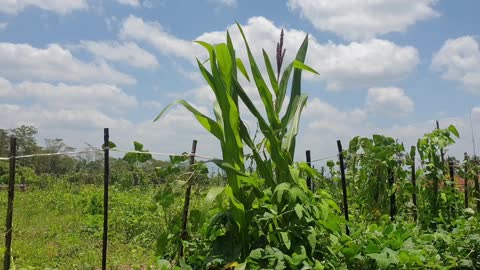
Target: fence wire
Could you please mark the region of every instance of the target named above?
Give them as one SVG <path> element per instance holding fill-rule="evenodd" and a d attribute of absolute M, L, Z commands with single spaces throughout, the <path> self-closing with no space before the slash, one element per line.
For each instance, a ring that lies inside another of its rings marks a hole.
<path fill-rule="evenodd" d="M 329 159 L 338 157 L 338 154 L 334 155 L 333 155 L 320 158 L 312 160 L 311 163 L 313 163 Z"/>
<path fill-rule="evenodd" d="M 71 155 L 89 153 L 103 153 L 104 150 L 85 150 L 81 151 L 67 152 L 45 153 L 39 153 L 26 155 L 22 155 L 11 157 L 0 157 L 0 160 L 7 161 L 13 158 L 18 159 L 22 159 L 36 157 L 52 156 L 67 155 Z M 175 156 L 192 157 L 192 156 L 203 159 L 216 159 L 216 158 L 204 155 L 189 153 L 175 154 L 171 153 L 157 152 L 148 152 L 136 151 L 132 151 L 117 149 L 108 149 L 113 152 L 126 153 L 131 153 L 148 154 L 160 156 Z"/>

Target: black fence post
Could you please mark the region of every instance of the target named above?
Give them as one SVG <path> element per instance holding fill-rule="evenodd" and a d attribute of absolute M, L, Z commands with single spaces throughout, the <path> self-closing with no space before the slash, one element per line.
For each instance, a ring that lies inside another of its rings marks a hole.
<path fill-rule="evenodd" d="M 465 151 L 464 156 L 465 163 L 464 168 L 464 204 L 465 208 L 469 208 L 469 204 L 468 199 L 469 201 L 468 194 L 468 188 L 469 172 L 468 174 L 469 168 L 468 164 L 469 160 L 468 155 Z"/>
<path fill-rule="evenodd" d="M 395 181 L 394 171 L 390 168 L 388 168 L 388 180 L 390 192 L 392 192 L 392 194 L 390 196 L 390 218 L 392 222 L 393 220 L 394 222 L 397 211 L 396 202 L 396 196 L 395 191 L 392 191 Z"/>
<path fill-rule="evenodd" d="M 108 236 L 108 213 L 109 191 L 109 181 L 110 177 L 109 158 L 109 129 L 105 127 L 104 132 L 104 209 L 103 218 L 104 216 L 103 223 L 103 236 L 102 259 L 102 270 L 107 270 L 107 258 Z"/>
<path fill-rule="evenodd" d="M 479 173 L 479 167 L 478 160 L 477 156 L 474 157 L 475 171 L 475 184 L 476 202 L 477 213 L 480 212 L 480 192 Z"/>
<path fill-rule="evenodd" d="M 455 187 L 455 174 L 454 165 L 453 161 L 449 161 L 449 172 L 450 180 L 451 184 L 450 182 L 450 187 L 453 188 Z"/>
<path fill-rule="evenodd" d="M 13 219 L 14 195 L 15 190 L 16 158 L 16 138 L 12 137 L 10 140 L 10 147 L 9 174 L 8 197 L 7 209 L 6 222 L 5 247 L 4 260 L 4 270 L 9 270 L 11 263 L 11 251 L 12 239 L 13 227 L 12 229 Z"/>
<path fill-rule="evenodd" d="M 347 222 L 349 221 L 348 205 L 347 194 L 346 182 L 345 169 L 343 153 L 341 142 L 340 140 L 337 140 L 337 145 L 339 153 L 339 157 L 341 174 L 342 191 L 343 195 L 343 205 L 344 215 Z M 350 232 L 348 226 L 349 225 L 346 225 L 346 234 L 350 236 Z"/>
<path fill-rule="evenodd" d="M 440 150 L 441 155 L 442 167 L 442 171 L 444 171 L 445 161 L 444 155 L 444 151 L 442 147 Z M 440 129 L 439 122 L 437 119 L 436 124 L 436 129 L 438 130 Z"/>
<path fill-rule="evenodd" d="M 418 215 L 417 212 L 417 199 L 416 192 L 417 194 L 416 181 L 416 171 L 415 164 L 415 160 L 413 157 L 412 162 L 411 170 L 412 178 L 413 179 L 411 179 L 413 187 L 412 200 L 414 206 L 413 213 L 414 220 L 416 223 Z"/>
<path fill-rule="evenodd" d="M 181 239 L 179 249 L 179 256 L 182 257 L 184 256 L 183 243 L 182 241 L 187 239 L 188 237 L 187 227 L 188 221 L 189 208 L 190 204 L 191 194 L 192 180 L 194 179 L 189 179 L 187 182 L 187 187 L 185 197 L 183 213 Z M 189 164 L 193 175 L 194 171 L 192 169 L 192 168 L 195 162 L 195 157 L 197 145 L 197 140 L 193 140 Z M 191 175 L 190 177 L 192 178 L 195 176 Z"/>
<path fill-rule="evenodd" d="M 311 167 L 312 167 L 311 160 L 311 152 L 312 151 L 308 150 L 306 152 L 306 161 L 308 166 Z M 309 189 L 313 191 L 314 189 L 312 180 L 311 176 L 307 176 L 307 185 Z"/>

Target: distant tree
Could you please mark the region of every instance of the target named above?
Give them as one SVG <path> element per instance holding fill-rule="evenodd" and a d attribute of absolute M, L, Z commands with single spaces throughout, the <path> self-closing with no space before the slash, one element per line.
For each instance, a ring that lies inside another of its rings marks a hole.
<path fill-rule="evenodd" d="M 33 126 L 23 125 L 22 126 L 9 130 L 9 136 L 15 136 L 17 139 L 17 151 L 18 155 L 25 155 L 32 154 L 39 151 L 41 148 L 37 143 L 35 137 L 38 133 L 37 128 Z"/>
<path fill-rule="evenodd" d="M 7 130 L 1 129 L 0 130 L 0 156 L 3 157 L 7 157 L 9 154 L 9 134 Z"/>
<path fill-rule="evenodd" d="M 55 155 L 53 156 L 44 156 L 33 159 L 33 165 L 38 173 L 47 173 L 57 175 L 62 175 L 71 172 L 75 171 L 76 160 L 70 156 L 64 155 Z M 62 139 L 57 138 L 53 139 L 45 139 L 45 146 L 41 152 L 45 153 L 49 153 L 70 152 L 75 150 L 75 148 L 69 146 L 64 143 Z"/>

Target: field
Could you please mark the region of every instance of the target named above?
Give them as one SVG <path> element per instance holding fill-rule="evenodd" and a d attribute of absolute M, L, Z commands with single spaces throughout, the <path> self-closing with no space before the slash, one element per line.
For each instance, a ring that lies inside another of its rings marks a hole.
<path fill-rule="evenodd" d="M 44 189 L 33 188 L 27 191 L 16 193 L 14 216 L 13 257 L 16 269 L 97 269 L 101 263 L 103 208 L 103 190 L 101 186 L 87 185 L 56 185 L 52 188 Z M 155 193 L 158 189 L 151 187 L 140 189 L 119 190 L 113 187 L 110 194 L 109 266 L 112 269 L 144 269 L 155 262 L 155 254 L 159 238 L 165 231 L 164 216 L 153 199 Z M 0 205 L 6 205 L 6 192 L 0 192 Z M 0 207 L 0 216 L 5 218 L 5 207 Z M 4 236 L 0 240 L 0 247 L 4 247 Z M 3 255 L 0 260 L 3 266 Z"/>

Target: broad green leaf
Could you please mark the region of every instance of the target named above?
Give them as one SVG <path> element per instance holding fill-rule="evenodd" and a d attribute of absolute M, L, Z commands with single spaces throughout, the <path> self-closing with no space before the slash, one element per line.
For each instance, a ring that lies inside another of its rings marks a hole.
<path fill-rule="evenodd" d="M 129 152 L 128 154 L 127 152 L 123 158 L 123 160 L 124 160 L 130 164 L 132 164 L 136 162 L 137 162 L 137 157 L 136 153 Z"/>
<path fill-rule="evenodd" d="M 243 263 L 236 265 L 234 270 L 245 270 L 247 265 L 246 263 Z"/>
<path fill-rule="evenodd" d="M 291 247 L 291 242 L 289 237 L 288 232 L 280 232 L 281 238 L 283 243 L 287 249 L 290 249 Z"/>
<path fill-rule="evenodd" d="M 298 204 L 296 204 L 294 208 L 296 214 L 299 219 L 302 219 L 303 215 L 304 207 L 302 205 Z"/>
<path fill-rule="evenodd" d="M 207 205 L 211 203 L 224 191 L 224 187 L 211 187 L 208 192 L 205 200 L 207 204 Z"/>
<path fill-rule="evenodd" d="M 459 132 L 458 131 L 454 125 L 450 125 L 448 128 L 448 130 L 452 133 L 458 138 L 460 138 Z"/>
<path fill-rule="evenodd" d="M 134 141 L 134 150 L 137 151 L 142 151 L 144 146 L 144 145 L 136 141 Z"/>
<path fill-rule="evenodd" d="M 112 149 L 116 148 L 116 144 L 110 141 L 108 143 L 108 147 L 104 144 L 102 145 L 102 149 Z"/>

